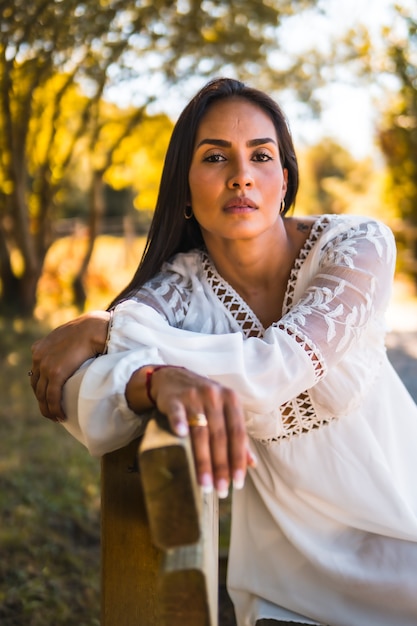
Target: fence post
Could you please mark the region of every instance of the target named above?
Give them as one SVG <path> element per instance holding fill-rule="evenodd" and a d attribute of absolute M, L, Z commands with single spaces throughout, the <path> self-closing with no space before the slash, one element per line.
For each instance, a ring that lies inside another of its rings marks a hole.
<path fill-rule="evenodd" d="M 104 456 L 102 463 L 102 626 L 206 626 L 217 626 L 218 616 L 218 502 L 215 493 L 203 496 L 197 484 L 190 442 L 189 438 L 180 438 L 167 431 L 161 415 L 155 413 L 148 424 L 143 439 L 135 441 L 125 448 Z"/>

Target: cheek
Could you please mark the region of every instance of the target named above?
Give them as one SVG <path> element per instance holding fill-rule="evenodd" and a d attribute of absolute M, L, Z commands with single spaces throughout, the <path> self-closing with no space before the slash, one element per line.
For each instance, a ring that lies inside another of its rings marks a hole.
<path fill-rule="evenodd" d="M 214 189 L 214 181 L 207 174 L 196 172 L 190 172 L 189 179 L 189 185 L 191 200 L 194 204 L 195 202 L 202 201 L 210 195 L 210 191 Z"/>

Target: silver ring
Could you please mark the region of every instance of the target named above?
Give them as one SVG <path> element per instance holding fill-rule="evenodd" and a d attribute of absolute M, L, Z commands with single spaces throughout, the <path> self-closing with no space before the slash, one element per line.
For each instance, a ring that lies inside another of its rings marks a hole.
<path fill-rule="evenodd" d="M 196 413 L 189 418 L 188 423 L 190 427 L 207 427 L 208 423 L 207 416 L 203 413 Z"/>
<path fill-rule="evenodd" d="M 32 374 L 34 374 L 32 370 L 29 370 L 27 373 L 27 375 L 30 377 L 34 375 Z"/>

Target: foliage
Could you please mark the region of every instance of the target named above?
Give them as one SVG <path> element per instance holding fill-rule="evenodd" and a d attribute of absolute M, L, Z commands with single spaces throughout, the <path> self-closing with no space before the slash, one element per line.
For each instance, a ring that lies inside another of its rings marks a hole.
<path fill-rule="evenodd" d="M 410 223 L 417 227 L 417 20 L 404 12 L 398 9 L 404 21 L 405 29 L 402 37 L 392 36 L 387 32 L 387 47 L 388 69 L 397 79 L 399 86 L 382 118 L 379 133 L 379 141 L 387 162 L 389 174 L 387 192 L 398 205 L 402 217 Z"/>
<path fill-rule="evenodd" d="M 129 136 L 124 139 L 118 150 L 114 153 L 112 163 L 107 170 L 104 179 L 114 189 L 132 188 L 134 195 L 134 204 L 137 209 L 149 210 L 155 206 L 164 159 L 173 125 L 171 121 L 164 115 L 156 115 L 144 119 L 140 126 L 136 127 Z"/>
<path fill-rule="evenodd" d="M 399 217 L 417 226 L 417 22 L 410 1 L 404 0 L 392 4 L 385 25 L 377 36 L 364 28 L 357 29 L 348 33 L 342 42 L 335 42 L 333 51 L 336 68 L 348 63 L 360 81 L 376 93 L 375 106 L 379 114 L 376 131 L 377 139 L 387 164 L 386 191 L 390 206 L 395 205 Z"/>
<path fill-rule="evenodd" d="M 88 238 L 84 228 L 80 228 L 74 235 L 61 238 L 55 242 L 49 249 L 44 266 L 44 270 L 38 285 L 38 293 L 36 313 L 37 319 L 46 320 L 53 324 L 57 324 L 63 310 L 68 318 L 76 316 L 76 311 L 72 306 L 72 298 L 71 287 L 74 275 L 82 261 L 88 242 Z M 129 282 L 137 266 L 145 245 L 145 237 L 117 237 L 104 235 L 98 237 L 86 278 L 86 286 L 88 294 L 87 304 L 89 308 L 106 308 L 115 295 Z"/>
<path fill-rule="evenodd" d="M 375 170 L 373 163 L 370 159 L 355 160 L 350 153 L 331 138 L 323 138 L 320 142 L 303 150 L 299 157 L 301 173 L 301 181 L 299 194 L 297 200 L 297 210 L 305 214 L 340 213 L 360 213 L 382 217 L 381 211 L 387 217 L 386 207 L 381 207 L 380 176 Z"/>
<path fill-rule="evenodd" d="M 277 45 L 277 33 L 284 19 L 313 5 L 313 0 L 246 1 L 218 3 L 207 0 L 159 0 L 147 1 L 108 0 L 98 3 L 94 0 L 33 0 L 29 5 L 23 0 L 1 4 L 0 55 L 0 305 L 14 304 L 16 309 L 31 314 L 35 305 L 37 285 L 47 251 L 53 240 L 52 226 L 60 201 L 69 187 L 65 176 L 76 158 L 87 172 L 90 221 L 90 244 L 75 284 L 79 292 L 83 290 L 82 279 L 90 260 L 103 209 L 103 180 L 121 161 L 119 154 L 123 143 L 142 122 L 158 86 L 177 85 L 195 75 L 211 75 L 220 70 L 235 71 L 240 75 L 263 75 L 268 52 Z M 107 97 L 113 90 L 122 91 L 125 83 L 136 86 L 135 105 L 116 112 Z M 285 68 L 278 76 L 282 84 L 294 85 L 297 78 L 306 98 L 305 68 L 300 72 L 295 61 L 287 58 Z M 20 260 L 18 272 L 11 260 L 12 251 L 18 253 Z M 80 292 L 81 305 L 86 297 Z"/>

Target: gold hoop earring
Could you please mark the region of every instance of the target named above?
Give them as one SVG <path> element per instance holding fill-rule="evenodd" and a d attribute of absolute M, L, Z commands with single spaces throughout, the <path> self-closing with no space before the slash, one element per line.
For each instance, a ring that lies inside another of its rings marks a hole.
<path fill-rule="evenodd" d="M 184 210 L 184 218 L 187 220 L 191 219 L 193 217 L 193 213 L 191 205 L 187 204 Z"/>
<path fill-rule="evenodd" d="M 285 200 L 286 199 L 282 198 L 280 208 L 280 214 L 283 214 L 285 210 Z"/>

